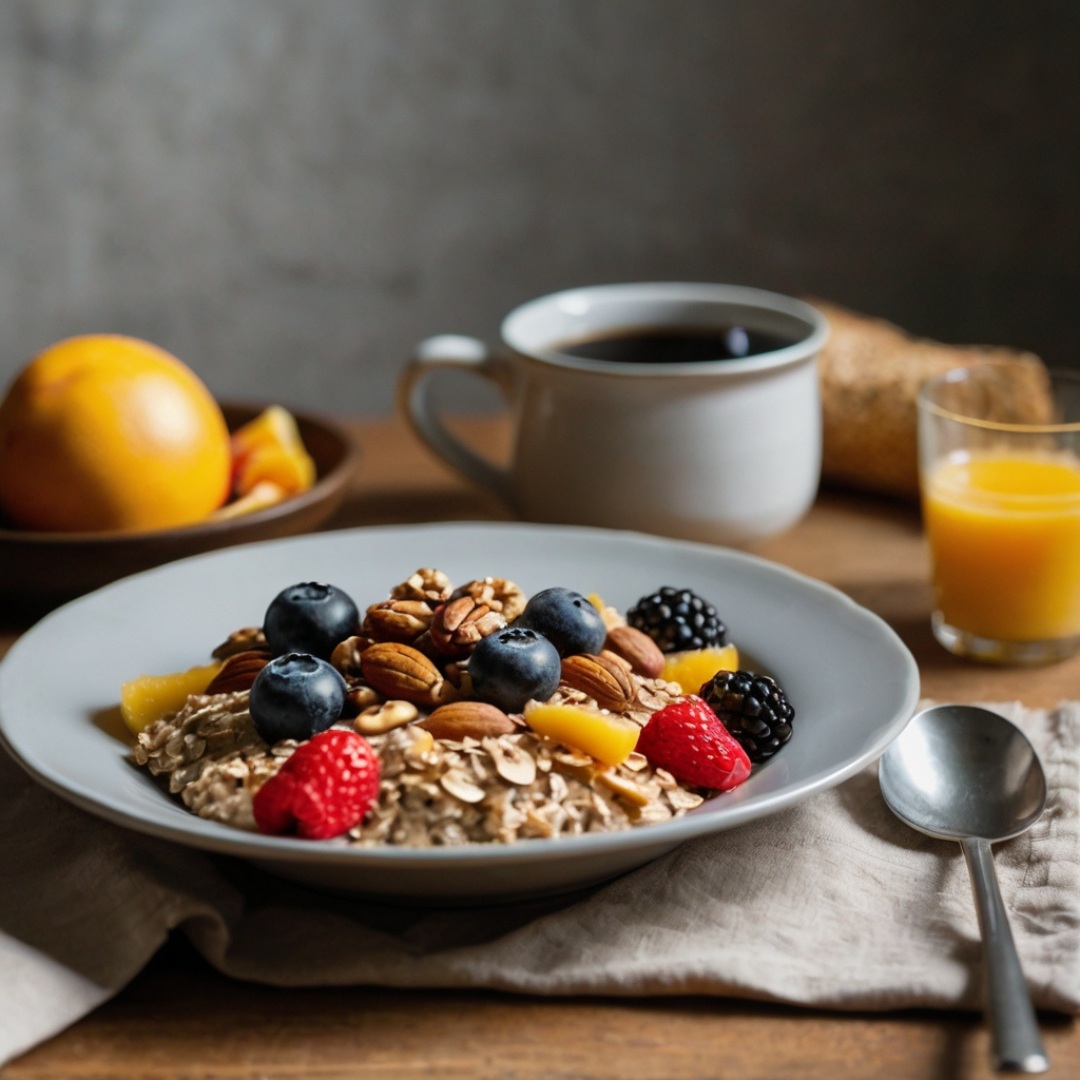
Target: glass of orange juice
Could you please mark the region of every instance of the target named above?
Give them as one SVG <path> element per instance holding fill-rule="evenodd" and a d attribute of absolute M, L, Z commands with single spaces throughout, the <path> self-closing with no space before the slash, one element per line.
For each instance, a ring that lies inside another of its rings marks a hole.
<path fill-rule="evenodd" d="M 935 638 L 954 654 L 1000 663 L 1043 663 L 1065 658 L 1080 649 L 1080 373 L 1048 372 L 1038 363 L 986 363 L 946 373 L 923 384 L 918 403 L 920 488 L 924 523 L 931 559 L 936 603 L 932 621 Z"/>

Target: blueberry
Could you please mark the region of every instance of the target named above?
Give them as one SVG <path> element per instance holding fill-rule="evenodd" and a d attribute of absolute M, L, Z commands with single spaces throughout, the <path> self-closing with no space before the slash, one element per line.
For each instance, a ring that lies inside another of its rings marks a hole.
<path fill-rule="evenodd" d="M 509 712 L 519 712 L 530 699 L 547 700 L 559 686 L 561 666 L 558 652 L 552 643 L 536 631 L 515 625 L 482 638 L 475 647 L 468 662 L 468 669 L 474 691 L 478 697 Z"/>
<path fill-rule="evenodd" d="M 543 589 L 531 597 L 521 615 L 515 621 L 513 625 L 533 629 L 550 640 L 562 657 L 580 653 L 597 654 L 602 648 L 607 635 L 606 627 L 598 611 L 590 601 L 579 593 L 560 587 Z"/>
<path fill-rule="evenodd" d="M 272 602 L 265 615 L 263 629 L 271 650 L 276 655 L 292 652 L 304 652 L 327 660 L 338 643 L 356 633 L 359 617 L 357 606 L 346 593 L 332 585 L 308 581 L 285 588 Z"/>
<path fill-rule="evenodd" d="M 273 744 L 284 739 L 304 740 L 330 727 L 341 715 L 345 701 L 346 683 L 340 673 L 324 660 L 306 653 L 290 652 L 271 660 L 258 674 L 250 690 L 249 709 L 256 730 L 267 743 Z"/>

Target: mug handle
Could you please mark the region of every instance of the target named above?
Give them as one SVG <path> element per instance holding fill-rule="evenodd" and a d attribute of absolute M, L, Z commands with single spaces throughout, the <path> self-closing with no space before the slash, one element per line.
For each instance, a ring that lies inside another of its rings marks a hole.
<path fill-rule="evenodd" d="M 516 507 L 508 470 L 499 467 L 475 452 L 449 432 L 438 415 L 430 396 L 432 379 L 440 370 L 455 369 L 487 380 L 495 384 L 509 403 L 513 387 L 513 374 L 507 361 L 494 353 L 479 339 L 462 335 L 443 334 L 428 338 L 420 343 L 402 374 L 398 386 L 399 408 L 419 438 L 439 456 L 468 479 L 491 491 L 511 507 Z"/>

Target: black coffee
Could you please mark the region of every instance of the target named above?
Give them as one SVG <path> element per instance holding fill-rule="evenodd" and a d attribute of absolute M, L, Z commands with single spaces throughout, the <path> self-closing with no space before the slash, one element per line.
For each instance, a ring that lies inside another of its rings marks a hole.
<path fill-rule="evenodd" d="M 725 328 L 710 327 L 677 329 L 668 327 L 646 328 L 628 328 L 558 345 L 555 351 L 566 355 L 602 361 L 635 364 L 673 364 L 742 358 L 776 350 L 793 344 L 792 340 L 732 326 Z"/>

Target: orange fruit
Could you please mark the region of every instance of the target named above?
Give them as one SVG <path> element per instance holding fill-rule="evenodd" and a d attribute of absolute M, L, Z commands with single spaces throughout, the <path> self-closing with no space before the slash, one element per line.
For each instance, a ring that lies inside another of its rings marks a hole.
<path fill-rule="evenodd" d="M 576 705 L 529 702 L 524 709 L 525 722 L 536 732 L 563 744 L 582 751 L 607 765 L 618 765 L 634 751 L 641 729 L 635 722 L 620 716 Z"/>
<path fill-rule="evenodd" d="M 233 492 L 239 498 L 249 495 L 259 484 L 274 483 L 282 490 L 282 497 L 299 493 L 313 486 L 316 476 L 316 464 L 307 452 L 294 417 L 283 407 L 273 404 L 234 432 L 231 439 L 233 459 Z"/>
<path fill-rule="evenodd" d="M 698 694 L 701 687 L 708 682 L 721 670 L 736 671 L 739 666 L 739 656 L 737 647 L 732 644 L 722 646 L 683 651 L 667 655 L 661 678 L 666 681 L 678 683 L 686 694 Z"/>
<path fill-rule="evenodd" d="M 221 661 L 165 675 L 146 675 L 123 683 L 121 687 L 121 715 L 129 730 L 137 734 L 156 720 L 168 714 L 178 712 L 184 705 L 190 695 L 204 693 L 212 680 L 223 666 Z"/>
<path fill-rule="evenodd" d="M 151 530 L 185 525 L 203 520 L 229 496 L 231 457 L 229 433 L 219 406 L 199 378 L 180 360 L 151 343 L 120 335 L 85 335 L 60 341 L 36 356 L 14 380 L 0 406 L 0 505 L 16 526 L 36 530 L 74 532 Z"/>

